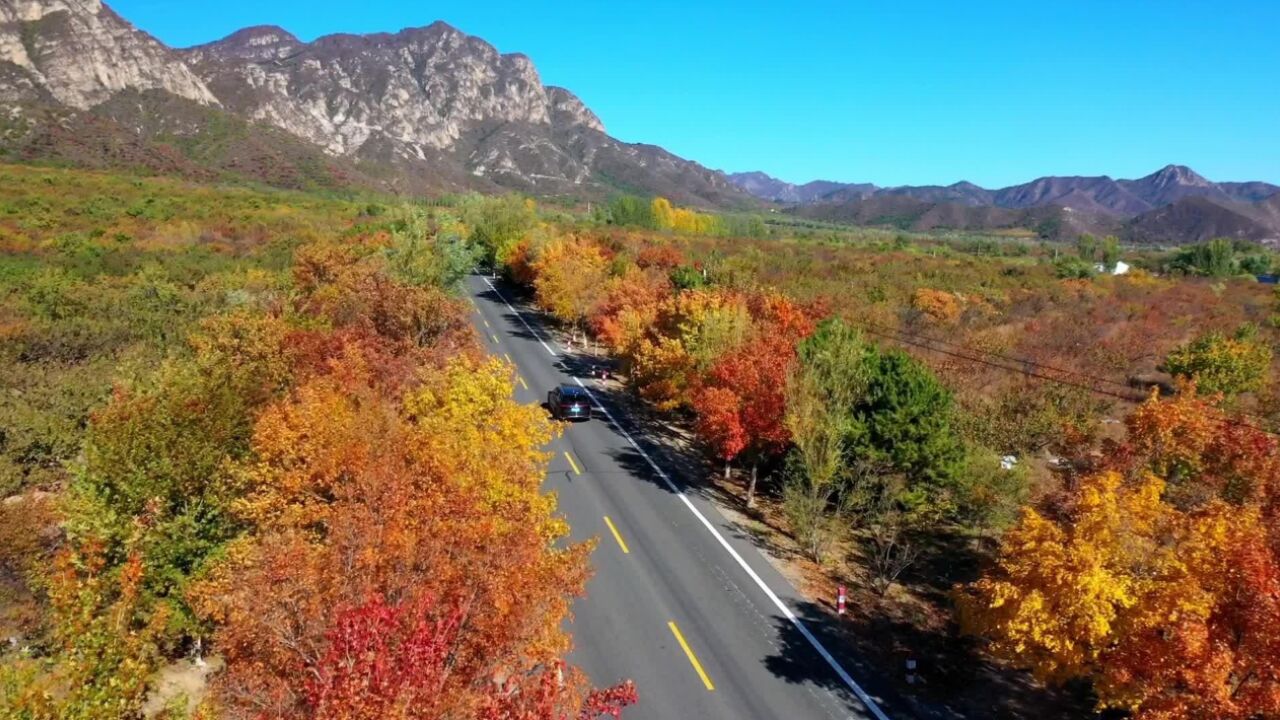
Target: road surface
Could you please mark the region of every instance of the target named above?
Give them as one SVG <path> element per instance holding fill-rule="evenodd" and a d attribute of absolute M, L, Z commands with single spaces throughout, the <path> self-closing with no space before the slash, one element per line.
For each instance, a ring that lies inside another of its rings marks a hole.
<path fill-rule="evenodd" d="M 508 287 L 475 274 L 465 281 L 474 309 L 472 318 L 492 354 L 507 359 L 517 367 L 517 400 L 528 403 L 544 403 L 548 391 L 564 381 L 586 386 L 607 416 L 571 425 L 550 447 L 553 456 L 544 488 L 557 494 L 559 507 L 572 527 L 572 541 L 599 538 L 592 559 L 594 573 L 585 597 L 574 604 L 572 663 L 583 669 L 598 687 L 630 678 L 637 684 L 640 702 L 623 713 L 626 720 L 789 720 L 904 717 L 887 706 L 866 683 L 886 671 L 863 666 L 828 636 L 828 618 L 799 594 L 762 556 L 749 538 L 677 471 L 674 459 L 646 440 L 608 391 L 582 373 L 578 358 L 552 338 L 535 313 L 517 303 Z"/>

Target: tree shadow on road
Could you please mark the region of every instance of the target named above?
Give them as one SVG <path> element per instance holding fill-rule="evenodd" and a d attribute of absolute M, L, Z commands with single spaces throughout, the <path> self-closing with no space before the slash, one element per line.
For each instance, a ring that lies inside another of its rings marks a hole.
<path fill-rule="evenodd" d="M 1093 711 L 1088 688 L 1077 685 L 1048 690 L 1034 682 L 1029 675 L 999 667 L 982 658 L 970 640 L 953 632 L 934 633 L 907 622 L 897 621 L 878 614 L 864 614 L 853 611 L 844 620 L 820 605 L 802 601 L 792 609 L 813 635 L 819 639 L 867 694 L 881 703 L 890 718 L 908 717 L 926 720 L 964 718 L 1105 719 Z M 784 617 L 777 620 L 779 651 L 766 659 L 766 666 L 775 675 L 791 683 L 811 682 L 837 693 L 847 689 L 841 679 L 830 669 L 795 625 Z M 935 658 L 961 660 L 942 667 L 930 665 Z M 907 660 L 916 660 L 915 670 L 909 670 Z"/>

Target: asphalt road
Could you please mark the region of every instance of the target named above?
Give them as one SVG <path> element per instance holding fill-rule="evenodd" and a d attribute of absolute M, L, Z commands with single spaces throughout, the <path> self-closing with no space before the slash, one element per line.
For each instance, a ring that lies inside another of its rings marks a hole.
<path fill-rule="evenodd" d="M 744 532 L 725 518 L 694 484 L 674 470 L 680 463 L 646 440 L 608 391 L 582 374 L 579 359 L 554 341 L 535 313 L 517 304 L 510 290 L 481 276 L 470 276 L 465 284 L 476 309 L 471 316 L 493 355 L 510 359 L 518 371 L 517 400 L 529 403 L 544 403 L 548 391 L 564 381 L 587 386 L 605 417 L 572 424 L 550 449 L 553 453 L 545 488 L 555 492 L 575 541 L 598 538 L 587 596 L 575 604 L 571 628 L 575 646 L 569 660 L 584 670 L 598 687 L 630 678 L 637 684 L 640 701 L 623 713 L 626 720 L 900 718 L 868 684 L 887 670 L 865 666 L 829 638 L 829 617 L 805 600 L 767 561 Z"/>

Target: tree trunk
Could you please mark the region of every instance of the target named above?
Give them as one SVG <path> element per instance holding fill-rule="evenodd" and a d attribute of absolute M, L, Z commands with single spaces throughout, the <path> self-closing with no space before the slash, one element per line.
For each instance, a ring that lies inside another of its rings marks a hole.
<path fill-rule="evenodd" d="M 747 508 L 755 508 L 755 496 L 757 481 L 757 473 L 758 463 L 753 462 L 751 469 L 750 478 L 747 495 Z"/>

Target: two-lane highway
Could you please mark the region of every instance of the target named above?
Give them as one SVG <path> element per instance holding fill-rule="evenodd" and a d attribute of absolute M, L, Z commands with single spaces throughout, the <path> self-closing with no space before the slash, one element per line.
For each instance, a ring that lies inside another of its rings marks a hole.
<path fill-rule="evenodd" d="M 585 598 L 575 604 L 572 625 L 575 647 L 570 659 L 601 687 L 629 678 L 636 683 L 641 701 L 624 714 L 630 720 L 888 718 L 880 700 L 869 697 L 816 623 L 804 620 L 806 602 L 719 511 L 669 470 L 655 449 L 631 430 L 617 405 L 591 380 L 573 375 L 575 358 L 551 338 L 532 313 L 510 303 L 509 293 L 482 276 L 471 276 L 466 285 L 475 307 L 474 322 L 494 355 L 508 359 L 517 370 L 517 399 L 540 404 L 548 391 L 564 381 L 589 389 L 603 417 L 574 424 L 549 448 L 553 455 L 545 488 L 557 494 L 560 509 L 572 527 L 572 540 L 600 539 L 592 558 L 594 573 Z"/>

